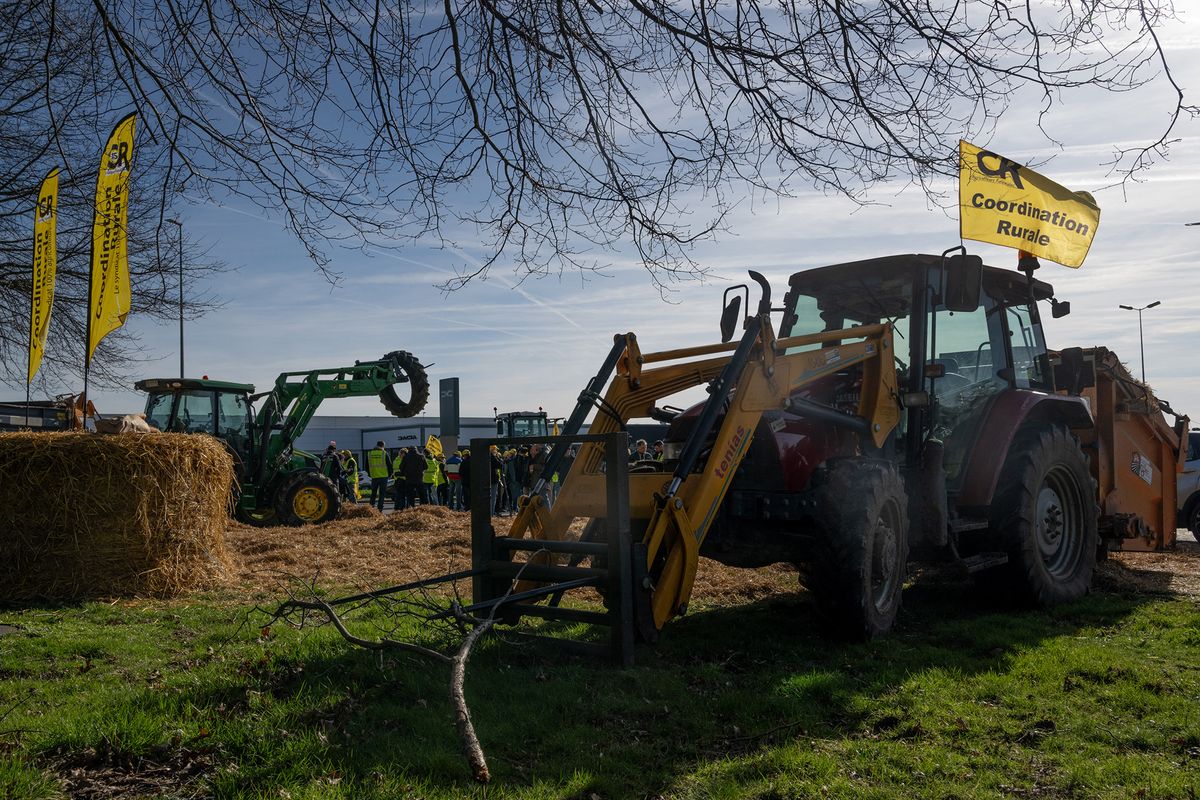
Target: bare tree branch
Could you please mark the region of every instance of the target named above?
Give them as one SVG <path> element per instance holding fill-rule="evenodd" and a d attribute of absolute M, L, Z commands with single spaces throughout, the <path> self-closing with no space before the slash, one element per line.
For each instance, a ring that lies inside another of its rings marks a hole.
<path fill-rule="evenodd" d="M 115 9 L 99 0 L 35 0 L 3 4 L 14 31 L 0 33 L 0 77 L 17 115 L 0 117 L 0 137 L 25 141 L 21 179 L 3 184 L 11 202 L 24 202 L 54 149 L 76 158 L 84 148 L 64 143 L 135 107 L 145 122 L 141 149 L 155 162 L 159 209 L 188 200 L 253 203 L 282 221 L 331 280 L 337 280 L 330 247 L 399 247 L 416 242 L 453 248 L 468 242 L 480 260 L 464 264 L 446 288 L 457 288 L 501 265 L 527 277 L 601 268 L 618 249 L 634 253 L 658 287 L 705 274 L 690 254 L 695 244 L 723 232 L 729 211 L 750 193 L 787 195 L 809 187 L 867 204 L 870 186 L 895 179 L 918 185 L 936 201 L 944 179 L 955 174 L 958 138 L 986 139 L 1009 108 L 1036 98 L 1042 118 L 1076 90 L 1127 92 L 1163 80 L 1173 88 L 1161 126 L 1147 130 L 1145 144 L 1118 151 L 1111 166 L 1119 180 L 1131 180 L 1166 154 L 1179 120 L 1196 113 L 1173 75 L 1157 31 L 1174 18 L 1170 0 L 1067 0 L 1052 4 L 998 0 L 856 0 L 693 2 L 570 0 L 465 0 L 291 4 L 280 0 L 135 1 Z"/>

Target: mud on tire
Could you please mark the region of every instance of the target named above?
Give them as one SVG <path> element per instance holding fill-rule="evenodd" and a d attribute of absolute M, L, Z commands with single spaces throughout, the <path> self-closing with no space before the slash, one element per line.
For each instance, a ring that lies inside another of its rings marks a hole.
<path fill-rule="evenodd" d="M 1008 565 L 980 574 L 978 579 L 995 594 L 1001 593 L 1019 601 L 1043 605 L 1066 602 L 1080 598 L 1089 591 L 1097 549 L 1097 509 L 1088 462 L 1076 439 L 1062 425 L 1040 425 L 1019 431 L 1009 451 L 991 508 L 990 529 L 995 541 L 1009 557 Z"/>
<path fill-rule="evenodd" d="M 818 616 L 826 634 L 839 639 L 868 640 L 891 630 L 899 611 L 908 550 L 907 500 L 901 480 L 893 464 L 846 459 L 832 464 L 827 480 L 819 490 L 820 540 L 813 561 L 805 565 L 803 581 L 813 593 Z"/>
<path fill-rule="evenodd" d="M 415 416 L 423 410 L 428 402 L 430 390 L 429 380 L 424 366 L 408 351 L 394 351 L 385 355 L 382 360 L 393 362 L 397 371 L 406 377 L 409 388 L 409 399 L 405 401 L 401 399 L 394 385 L 386 388 L 378 394 L 382 405 L 394 416 L 404 418 Z"/>

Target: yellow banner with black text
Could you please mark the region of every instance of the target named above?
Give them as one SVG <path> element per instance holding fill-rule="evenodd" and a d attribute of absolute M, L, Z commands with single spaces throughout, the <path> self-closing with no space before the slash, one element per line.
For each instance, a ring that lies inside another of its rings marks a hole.
<path fill-rule="evenodd" d="M 87 357 L 89 363 L 98 344 L 105 336 L 123 325 L 129 313 L 131 301 L 126 228 L 130 179 L 134 151 L 135 115 L 131 113 L 116 125 L 106 145 L 98 172 L 92 240 L 92 254 Z"/>
<path fill-rule="evenodd" d="M 1073 192 L 1018 163 L 964 141 L 960 141 L 960 234 L 962 238 L 1014 248 L 1076 269 L 1083 264 L 1098 227 L 1100 210 L 1089 192 Z"/>
<path fill-rule="evenodd" d="M 56 217 L 58 205 L 59 168 L 55 167 L 44 179 L 40 187 L 35 211 L 29 349 L 27 383 L 31 383 L 41 364 L 47 339 L 55 289 L 57 255 L 56 246 Z"/>

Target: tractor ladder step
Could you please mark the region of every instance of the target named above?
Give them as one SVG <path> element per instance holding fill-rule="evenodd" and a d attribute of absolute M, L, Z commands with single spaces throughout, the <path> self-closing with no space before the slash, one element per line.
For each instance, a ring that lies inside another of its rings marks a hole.
<path fill-rule="evenodd" d="M 952 532 L 956 534 L 985 530 L 989 527 L 989 523 L 987 519 L 972 518 L 956 518 L 949 521 L 949 526 Z"/>
<path fill-rule="evenodd" d="M 973 573 L 996 567 L 1002 566 L 1008 563 L 1009 559 L 1008 555 L 1003 552 L 984 552 L 962 559 L 962 564 L 968 573 Z"/>

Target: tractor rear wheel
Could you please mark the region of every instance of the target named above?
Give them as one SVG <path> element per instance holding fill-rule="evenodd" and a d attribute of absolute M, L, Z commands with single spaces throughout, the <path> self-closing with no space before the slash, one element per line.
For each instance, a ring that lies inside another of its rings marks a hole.
<path fill-rule="evenodd" d="M 892 628 L 900 608 L 908 551 L 907 499 L 901 479 L 894 465 L 881 462 L 848 460 L 832 463 L 827 482 L 818 490 L 821 536 L 815 559 L 806 565 L 804 582 L 813 593 L 817 611 L 827 635 L 842 639 L 867 640 L 886 633 Z"/>
<path fill-rule="evenodd" d="M 423 410 L 428 402 L 430 390 L 429 380 L 424 366 L 408 351 L 394 351 L 385 355 L 383 360 L 393 362 L 396 370 L 405 378 L 409 388 L 407 401 L 402 400 L 393 384 L 379 393 L 380 402 L 394 416 L 404 418 L 415 416 Z"/>
<path fill-rule="evenodd" d="M 1098 540 L 1096 499 L 1087 459 L 1073 436 L 1061 425 L 1031 427 L 1019 432 L 1010 448 L 991 508 L 990 527 L 1010 561 L 1003 567 L 979 575 L 986 584 L 1030 602 L 1046 605 L 1076 600 L 1088 592 L 1093 572 Z"/>
<path fill-rule="evenodd" d="M 340 501 L 338 491 L 333 482 L 323 475 L 315 472 L 302 472 L 285 482 L 277 494 L 276 515 L 281 523 L 290 525 L 317 524 L 326 522 L 336 518 L 340 509 Z"/>

